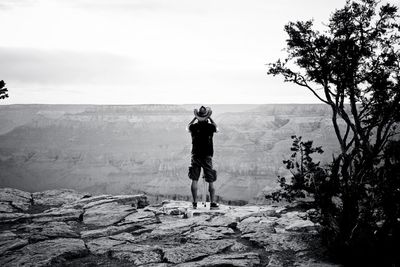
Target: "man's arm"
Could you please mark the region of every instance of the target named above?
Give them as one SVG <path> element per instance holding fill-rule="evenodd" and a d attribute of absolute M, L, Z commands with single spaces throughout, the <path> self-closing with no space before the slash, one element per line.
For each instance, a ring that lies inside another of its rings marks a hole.
<path fill-rule="evenodd" d="M 215 126 L 216 132 L 219 132 L 219 130 L 216 124 L 212 119 L 210 116 L 209 119 L 211 123 L 211 124 Z"/>
<path fill-rule="evenodd" d="M 186 128 L 186 131 L 190 132 L 189 128 L 190 128 L 191 125 L 195 122 L 196 118 L 195 116 L 192 120 L 193 121 L 190 121 Z"/>

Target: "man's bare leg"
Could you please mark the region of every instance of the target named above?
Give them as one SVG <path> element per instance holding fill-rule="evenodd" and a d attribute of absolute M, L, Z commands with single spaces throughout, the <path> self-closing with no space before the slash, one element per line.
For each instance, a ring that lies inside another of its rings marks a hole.
<path fill-rule="evenodd" d="M 192 180 L 191 189 L 193 200 L 194 203 L 197 202 L 197 195 L 198 181 L 194 180 Z"/>
<path fill-rule="evenodd" d="M 210 200 L 211 203 L 214 203 L 215 197 L 215 189 L 213 185 L 213 182 L 209 182 L 209 186 Z"/>

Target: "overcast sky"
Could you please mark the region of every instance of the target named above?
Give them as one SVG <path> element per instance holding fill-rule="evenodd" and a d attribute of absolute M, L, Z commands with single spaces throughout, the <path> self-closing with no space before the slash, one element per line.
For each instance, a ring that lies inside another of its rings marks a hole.
<path fill-rule="evenodd" d="M 311 94 L 304 89 L 283 82 L 281 78 L 266 75 L 267 70 L 266 63 L 275 61 L 281 54 L 287 37 L 283 30 L 284 25 L 289 21 L 313 19 L 319 28 L 334 10 L 343 6 L 346 0 L 141 0 L 0 0 L 0 76 L 7 84 L 10 97 L 0 104 L 26 103 L 121 104 L 152 103 L 306 103 L 317 102 Z"/>

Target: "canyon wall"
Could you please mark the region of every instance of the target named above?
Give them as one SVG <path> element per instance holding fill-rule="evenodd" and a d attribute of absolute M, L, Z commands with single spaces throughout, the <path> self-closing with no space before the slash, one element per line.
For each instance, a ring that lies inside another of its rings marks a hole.
<path fill-rule="evenodd" d="M 145 193 L 154 198 L 163 198 L 188 199 L 190 181 L 187 177 L 188 166 L 190 162 L 191 138 L 185 127 L 193 117 L 193 109 L 199 105 L 143 105 L 121 106 L 97 105 L 10 105 L 0 107 L 0 187 L 11 187 L 29 191 L 38 191 L 60 188 L 69 188 L 96 193 L 120 194 L 125 193 Z M 220 132 L 214 135 L 214 165 L 218 172 L 217 193 L 220 199 L 228 202 L 255 201 L 262 199 L 263 192 L 277 186 L 275 177 L 287 174 L 281 161 L 290 155 L 291 135 L 301 135 L 306 140 L 314 140 L 315 145 L 322 145 L 326 152 L 317 159 L 325 162 L 331 159 L 333 152 L 338 148 L 330 120 L 329 106 L 319 105 L 283 104 L 285 105 L 213 105 L 213 117 L 219 127 Z"/>

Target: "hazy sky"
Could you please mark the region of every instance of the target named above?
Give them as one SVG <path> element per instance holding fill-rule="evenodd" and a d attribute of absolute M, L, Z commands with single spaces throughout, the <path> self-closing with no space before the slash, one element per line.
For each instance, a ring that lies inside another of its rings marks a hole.
<path fill-rule="evenodd" d="M 343 6 L 346 0 L 147 0 L 0 0 L 0 79 L 6 80 L 10 98 L 0 102 L 0 104 L 25 103 L 77 103 L 112 104 L 159 103 L 303 103 L 316 102 L 315 98 L 303 88 L 284 83 L 281 78 L 267 76 L 266 63 L 275 61 L 281 54 L 287 37 L 282 28 L 289 21 L 314 19 L 317 26 L 321 26 L 334 10 Z"/>

